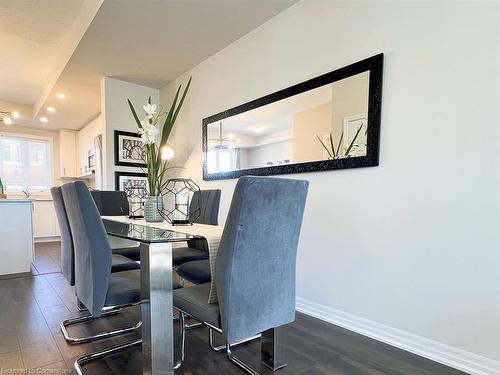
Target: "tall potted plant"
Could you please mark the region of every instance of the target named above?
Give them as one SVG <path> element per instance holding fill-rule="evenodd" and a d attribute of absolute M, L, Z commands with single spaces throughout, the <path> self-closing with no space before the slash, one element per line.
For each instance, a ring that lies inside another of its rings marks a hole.
<path fill-rule="evenodd" d="M 163 219 L 159 212 L 163 207 L 161 195 L 161 185 L 165 180 L 169 162 L 172 157 L 174 152 L 167 142 L 170 134 L 183 103 L 191 83 L 191 77 L 180 97 L 182 85 L 179 85 L 175 96 L 169 110 L 162 112 L 161 107 L 151 103 L 151 96 L 143 107 L 145 114 L 142 120 L 139 118 L 132 102 L 128 98 L 127 100 L 133 116 L 138 126 L 138 131 L 145 146 L 145 162 L 147 166 L 147 179 L 149 191 L 149 197 L 145 203 L 144 212 L 145 220 L 149 222 L 161 222 Z M 162 128 L 160 125 L 163 118 L 165 118 Z"/>

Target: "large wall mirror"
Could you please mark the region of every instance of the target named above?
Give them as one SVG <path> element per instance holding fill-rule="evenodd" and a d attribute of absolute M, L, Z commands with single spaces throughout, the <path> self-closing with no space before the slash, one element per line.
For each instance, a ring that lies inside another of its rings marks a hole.
<path fill-rule="evenodd" d="M 203 172 L 204 180 L 235 178 L 245 175 L 271 175 L 374 166 L 378 164 L 383 62 L 383 53 L 375 56 L 217 114 L 203 119 Z"/>

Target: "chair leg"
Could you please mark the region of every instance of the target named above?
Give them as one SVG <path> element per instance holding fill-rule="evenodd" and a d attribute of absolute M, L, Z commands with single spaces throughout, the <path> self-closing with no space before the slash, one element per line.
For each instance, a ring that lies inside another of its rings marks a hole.
<path fill-rule="evenodd" d="M 226 345 L 215 346 L 214 343 L 214 331 L 213 329 L 209 327 L 208 329 L 209 331 L 209 348 L 213 351 L 219 353 L 224 352 L 226 349 Z"/>
<path fill-rule="evenodd" d="M 229 361 L 234 364 L 247 373 L 251 375 L 259 375 L 259 373 L 254 370 L 243 362 L 232 355 L 231 348 L 229 344 L 226 344 L 226 355 Z"/>
<path fill-rule="evenodd" d="M 184 313 L 179 311 L 180 319 L 180 325 L 181 335 L 180 346 L 181 344 L 180 351 L 180 357 L 179 361 L 175 362 L 174 366 L 174 370 L 176 370 L 181 367 L 185 357 L 185 340 L 186 332 L 185 317 L 186 317 Z"/>
<path fill-rule="evenodd" d="M 219 353 L 227 351 L 226 350 L 226 345 L 215 346 L 214 341 L 214 332 L 215 330 L 209 326 L 208 325 L 209 333 L 209 346 L 211 350 Z M 253 340 L 261 338 L 261 334 L 256 335 L 231 344 L 233 347 Z"/>
<path fill-rule="evenodd" d="M 123 308 L 118 308 L 120 309 L 103 312 L 101 316 L 97 317 L 89 316 L 80 317 L 68 319 L 61 322 L 60 327 L 63 334 L 64 338 L 68 343 L 73 344 L 78 344 L 95 340 L 107 338 L 126 333 L 134 331 L 141 327 L 142 323 L 140 320 L 136 325 L 111 331 L 103 332 L 91 336 L 81 337 L 71 337 L 67 331 L 67 327 L 80 323 L 88 322 L 97 319 L 114 315 L 120 312 Z"/>
<path fill-rule="evenodd" d="M 220 329 L 216 328 L 208 323 L 201 323 L 209 329 L 209 345 L 210 349 L 214 351 L 219 353 L 226 352 L 227 358 L 233 363 L 248 373 L 252 375 L 260 375 L 252 369 L 247 365 L 240 360 L 234 357 L 231 352 L 231 348 L 229 344 L 219 346 L 215 346 L 214 341 L 214 331 L 221 333 Z M 179 311 L 181 323 L 181 351 L 180 360 L 174 364 L 174 369 L 178 369 L 181 366 L 185 356 L 185 339 L 187 327 L 185 320 L 189 315 L 181 310 L 175 309 Z M 242 340 L 233 344 L 234 346 L 256 339 L 261 337 L 261 334 Z"/>
<path fill-rule="evenodd" d="M 199 328 L 204 326 L 204 324 L 200 322 L 194 322 L 196 323 L 187 324 L 186 323 L 185 328 L 189 330 L 191 329 L 194 329 Z"/>
<path fill-rule="evenodd" d="M 83 356 L 77 359 L 74 364 L 75 370 L 78 375 L 85 375 L 82 368 L 85 364 L 94 360 L 108 356 L 136 346 L 142 345 L 142 341 L 141 339 L 125 344 L 117 346 L 98 352 Z"/>

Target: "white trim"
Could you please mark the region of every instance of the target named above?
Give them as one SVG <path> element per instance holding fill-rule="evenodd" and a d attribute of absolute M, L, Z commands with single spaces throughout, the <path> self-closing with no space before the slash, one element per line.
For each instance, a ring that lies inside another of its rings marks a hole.
<path fill-rule="evenodd" d="M 34 237 L 34 242 L 37 243 L 54 242 L 60 241 L 62 237 L 58 236 L 49 236 L 47 237 Z"/>
<path fill-rule="evenodd" d="M 0 130 L 0 136 L 10 137 L 17 138 L 24 138 L 31 139 L 46 140 L 51 142 L 53 141 L 53 137 L 48 136 L 44 136 L 21 133 L 7 132 L 1 132 Z"/>
<path fill-rule="evenodd" d="M 301 298 L 297 298 L 297 311 L 301 312 L 352 331 L 388 344 L 449 366 L 472 374 L 481 375 L 500 375 L 500 362 L 457 348 L 394 328 L 329 307 L 310 301 Z"/>

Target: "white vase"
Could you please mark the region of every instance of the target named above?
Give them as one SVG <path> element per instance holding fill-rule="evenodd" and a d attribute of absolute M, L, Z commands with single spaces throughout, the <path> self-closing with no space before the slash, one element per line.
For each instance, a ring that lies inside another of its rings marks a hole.
<path fill-rule="evenodd" d="M 161 196 L 151 196 L 147 198 L 144 207 L 144 217 L 146 222 L 162 222 L 163 218 L 160 213 L 161 210 L 163 210 L 163 201 Z"/>

